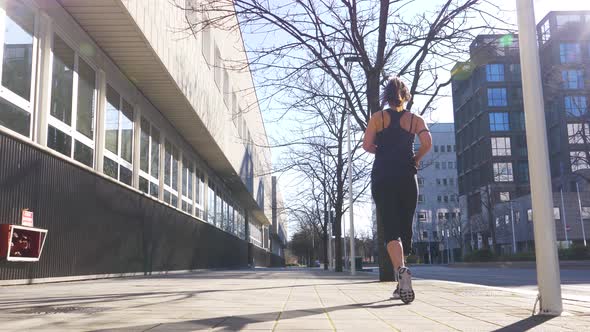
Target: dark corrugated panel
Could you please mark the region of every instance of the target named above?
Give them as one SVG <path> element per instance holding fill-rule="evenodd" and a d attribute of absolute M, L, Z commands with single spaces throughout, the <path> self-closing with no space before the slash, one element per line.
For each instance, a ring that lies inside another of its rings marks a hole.
<path fill-rule="evenodd" d="M 0 262 L 0 279 L 27 279 L 83 275 L 180 270 L 207 268 L 222 268 L 243 267 L 247 265 L 247 243 L 206 223 L 201 222 L 63 160 L 46 153 L 31 145 L 0 133 L 0 223 L 14 223 L 20 220 L 20 209 L 28 208 L 35 212 L 35 226 L 48 229 L 49 233 L 41 260 L 36 263 L 22 263 Z"/>

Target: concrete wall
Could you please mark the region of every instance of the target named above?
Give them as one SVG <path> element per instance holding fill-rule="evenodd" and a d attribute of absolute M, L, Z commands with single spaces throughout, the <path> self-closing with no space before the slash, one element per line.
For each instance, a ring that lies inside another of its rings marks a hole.
<path fill-rule="evenodd" d="M 244 142 L 239 137 L 237 128 L 232 120 L 232 106 L 224 103 L 223 88 L 219 89 L 216 84 L 212 84 L 216 67 L 212 64 L 206 62 L 203 53 L 203 32 L 189 33 L 183 1 L 135 0 L 120 0 L 169 73 L 188 100 L 190 104 L 231 163 L 235 172 L 239 174 L 245 152 Z M 235 93 L 255 146 L 254 179 L 253 193 L 256 197 L 261 190 L 259 186 L 264 185 L 264 210 L 268 220 L 272 219 L 271 212 L 271 183 L 270 176 L 266 175 L 271 168 L 271 158 L 268 141 L 251 74 L 248 67 L 243 65 L 247 62 L 240 30 L 235 29 L 211 29 L 211 40 L 210 57 L 214 61 L 215 47 L 219 48 L 223 62 L 222 66 L 228 70 L 231 88 Z M 234 19 L 228 24 L 230 28 L 238 22 Z"/>

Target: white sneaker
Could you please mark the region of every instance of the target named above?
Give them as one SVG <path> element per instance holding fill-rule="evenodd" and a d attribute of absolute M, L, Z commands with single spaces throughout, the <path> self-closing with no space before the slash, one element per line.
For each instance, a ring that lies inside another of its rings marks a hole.
<path fill-rule="evenodd" d="M 392 295 L 392 298 L 390 299 L 397 300 L 401 298 L 400 296 L 399 287 L 399 282 L 395 289 Z"/>
<path fill-rule="evenodd" d="M 404 304 L 408 304 L 415 300 L 415 294 L 412 288 L 411 278 L 411 274 L 410 270 L 406 267 L 401 267 L 398 272 L 399 280 L 399 292 L 400 298 Z"/>

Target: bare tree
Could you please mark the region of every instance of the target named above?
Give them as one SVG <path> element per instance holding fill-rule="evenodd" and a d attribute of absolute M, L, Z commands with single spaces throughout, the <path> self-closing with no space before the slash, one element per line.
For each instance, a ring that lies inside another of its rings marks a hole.
<path fill-rule="evenodd" d="M 267 90 L 262 94 L 272 99 L 290 98 L 290 90 L 282 88 L 289 82 L 299 82 L 300 77 L 310 75 L 329 80 L 349 107 L 359 130 L 364 131 L 371 114 L 382 109 L 379 99 L 380 85 L 388 75 L 400 75 L 410 82 L 410 92 L 414 96 L 407 106 L 410 111 L 418 102 L 422 104 L 418 113 L 423 114 L 434 107 L 444 88 L 450 84 L 451 79 L 443 79 L 443 72 L 448 72 L 451 65 L 463 58 L 468 45 L 475 35 L 489 28 L 492 22 L 497 20 L 499 9 L 488 0 L 439 0 L 430 11 L 419 11 L 408 16 L 409 8 L 415 6 L 416 0 L 297 0 L 274 1 L 252 0 L 209 0 L 199 6 L 178 4 L 187 10 L 199 12 L 198 19 L 190 21 L 190 30 L 197 33 L 211 26 L 228 29 L 238 29 L 238 22 L 245 33 L 258 37 L 259 42 L 250 44 L 249 64 L 253 70 L 265 72 L 257 76 L 258 88 Z M 393 274 L 389 265 L 382 265 L 380 280 L 392 280 Z M 353 56 L 358 65 L 347 68 L 344 60 Z M 380 251 L 379 258 L 387 257 L 384 246 Z M 382 244 L 382 230 L 378 229 L 378 236 Z M 473 24 L 473 17 L 478 18 L 479 24 Z M 277 90 L 277 82 L 282 82 L 281 88 Z M 287 107 L 284 112 L 291 111 L 293 107 Z M 389 259 L 381 260 L 389 264 Z"/>
<path fill-rule="evenodd" d="M 346 133 L 346 111 L 343 98 L 330 86 L 323 81 L 306 80 L 300 82 L 300 87 L 295 91 L 297 103 L 290 106 L 297 110 L 300 128 L 290 130 L 290 136 L 296 131 L 298 140 L 289 142 L 280 164 L 281 170 L 293 173 L 296 179 L 288 205 L 294 210 L 309 209 L 309 206 L 314 206 L 315 211 L 325 211 L 334 210 L 335 257 L 342 257 L 341 231 L 340 227 L 344 213 L 349 209 L 344 202 L 351 194 L 347 185 L 348 179 L 348 167 L 352 167 L 353 193 L 353 201 L 358 202 L 363 200 L 368 186 L 369 162 L 364 154 L 360 153 L 360 141 L 356 141 L 351 151 L 353 164 L 349 164 L 344 154 Z M 328 219 L 325 213 L 320 213 L 312 219 L 323 241 L 325 269 L 328 265 Z M 342 261 L 336 258 L 336 271 L 342 271 Z M 288 142 L 288 137 L 283 140 Z"/>

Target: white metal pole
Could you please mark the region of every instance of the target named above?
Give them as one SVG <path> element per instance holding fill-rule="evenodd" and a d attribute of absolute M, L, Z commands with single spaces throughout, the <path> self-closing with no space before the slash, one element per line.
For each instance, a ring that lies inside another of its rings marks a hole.
<path fill-rule="evenodd" d="M 354 230 L 354 222 L 353 199 L 353 186 L 352 179 L 353 171 L 351 147 L 352 134 L 351 127 L 351 109 L 349 108 L 347 119 L 348 135 L 348 170 L 349 200 L 349 207 L 350 229 L 349 233 L 350 245 L 350 259 L 351 275 L 356 275 L 355 257 Z"/>
<path fill-rule="evenodd" d="M 515 229 L 515 224 L 514 215 L 513 204 L 511 200 L 510 202 L 511 220 L 513 247 L 513 253 L 516 254 L 517 252 L 516 244 Z"/>
<path fill-rule="evenodd" d="M 586 248 L 587 244 L 585 230 L 583 218 L 582 213 L 581 199 L 580 197 L 579 184 L 576 182 L 577 195 L 579 207 L 580 221 L 582 229 L 582 233 L 584 245 Z"/>
<path fill-rule="evenodd" d="M 563 193 L 563 189 L 561 187 L 560 191 L 561 207 L 560 219 L 561 218 L 562 220 L 564 232 L 564 234 L 566 246 L 567 249 L 569 246 L 569 242 L 567 230 L 567 220 L 565 214 L 565 209 Z"/>
<path fill-rule="evenodd" d="M 347 248 L 345 234 L 345 230 L 346 222 L 343 213 L 342 218 L 342 238 L 344 255 L 344 267 L 347 268 L 348 266 L 348 261 Z M 342 258 L 337 258 L 340 259 Z"/>
<path fill-rule="evenodd" d="M 533 0 L 516 0 L 519 31 L 519 43 L 527 141 L 535 143 L 530 145 L 528 153 L 532 204 L 535 221 L 534 233 L 537 273 L 540 302 L 540 314 L 547 315 L 561 315 L 563 308 L 560 284 L 560 278 L 556 242 L 555 221 L 553 215 L 553 202 L 548 153 L 547 134 L 540 71 L 540 64 L 537 44 L 536 25 L 534 14 Z"/>

